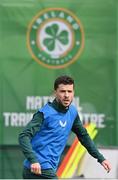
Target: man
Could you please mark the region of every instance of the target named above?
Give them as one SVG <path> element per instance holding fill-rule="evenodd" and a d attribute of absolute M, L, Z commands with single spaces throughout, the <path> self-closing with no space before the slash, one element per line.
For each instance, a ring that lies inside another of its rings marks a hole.
<path fill-rule="evenodd" d="M 25 128 L 19 135 L 19 142 L 26 159 L 24 162 L 23 178 L 30 179 L 36 179 L 34 178 L 43 179 L 57 179 L 56 172 L 61 154 L 63 151 L 67 141 L 69 135 L 72 130 L 77 136 L 82 145 L 86 148 L 91 155 L 98 160 L 108 173 L 111 169 L 111 165 L 103 156 L 98 150 L 91 139 L 86 130 L 83 126 L 81 122 L 77 111 L 75 107 L 71 103 L 73 99 L 74 95 L 74 81 L 71 77 L 67 76 L 60 76 L 55 80 L 54 85 L 55 98 L 53 102 L 49 102 L 40 109 L 34 114 L 32 119 Z"/>

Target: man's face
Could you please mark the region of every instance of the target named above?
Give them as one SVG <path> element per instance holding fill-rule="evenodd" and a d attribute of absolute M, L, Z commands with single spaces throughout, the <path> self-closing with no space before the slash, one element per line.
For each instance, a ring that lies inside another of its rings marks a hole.
<path fill-rule="evenodd" d="M 55 96 L 58 102 L 60 102 L 62 105 L 66 107 L 69 106 L 73 99 L 74 95 L 74 88 L 72 83 L 72 85 L 68 85 L 60 84 L 56 90 L 55 91 Z"/>

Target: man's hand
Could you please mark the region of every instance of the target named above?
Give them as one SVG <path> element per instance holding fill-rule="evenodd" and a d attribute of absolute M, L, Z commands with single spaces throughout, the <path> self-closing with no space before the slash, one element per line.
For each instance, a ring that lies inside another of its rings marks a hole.
<path fill-rule="evenodd" d="M 107 160 L 105 160 L 101 163 L 102 165 L 105 169 L 107 172 L 108 173 L 109 173 L 111 169 L 111 165 L 109 161 Z"/>
<path fill-rule="evenodd" d="M 31 172 L 38 175 L 39 174 L 41 174 L 41 167 L 39 163 L 35 163 L 31 164 Z"/>

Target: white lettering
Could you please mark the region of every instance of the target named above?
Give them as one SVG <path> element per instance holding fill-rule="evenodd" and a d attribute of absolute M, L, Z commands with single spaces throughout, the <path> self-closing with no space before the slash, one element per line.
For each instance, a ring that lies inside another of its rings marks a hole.
<path fill-rule="evenodd" d="M 64 18 L 64 12 L 61 12 L 59 15 L 60 18 Z"/>
<path fill-rule="evenodd" d="M 42 19 L 38 18 L 36 22 L 36 23 L 40 25 L 42 23 Z"/>
<path fill-rule="evenodd" d="M 51 14 L 52 17 L 56 17 L 56 15 L 54 11 L 52 11 Z"/>
<path fill-rule="evenodd" d="M 44 105 L 49 101 L 53 101 L 54 97 L 52 96 L 41 96 L 43 97 L 38 96 L 34 97 L 35 96 L 27 96 L 26 99 L 26 109 L 29 110 L 36 110 L 40 108 Z"/>
<path fill-rule="evenodd" d="M 48 19 L 49 17 L 47 13 L 44 14 L 44 19 Z"/>
<path fill-rule="evenodd" d="M 9 112 L 4 112 L 3 115 L 5 119 L 5 126 L 9 126 L 9 122 L 10 114 Z"/>
<path fill-rule="evenodd" d="M 18 124 L 18 117 L 17 113 L 11 113 L 11 126 L 16 126 L 17 128 Z"/>
<path fill-rule="evenodd" d="M 73 22 L 73 18 L 70 16 L 68 16 L 67 19 L 68 22 L 71 23 Z"/>
<path fill-rule="evenodd" d="M 105 118 L 105 114 L 99 114 L 98 117 L 99 117 L 98 120 L 99 118 L 98 122 L 99 126 L 97 127 L 104 128 L 105 128 L 104 120 Z"/>
<path fill-rule="evenodd" d="M 77 30 L 79 27 L 80 26 L 76 23 L 72 25 L 75 30 Z"/>
<path fill-rule="evenodd" d="M 40 97 L 41 96 L 36 96 L 35 99 L 34 104 L 34 108 L 37 109 L 41 108 L 42 106 L 42 101 Z"/>
<path fill-rule="evenodd" d="M 88 113 L 83 113 L 82 115 L 83 117 L 82 118 L 83 124 L 94 123 L 95 123 L 98 128 L 104 128 L 105 126 L 104 122 L 105 116 L 105 114 L 100 114 L 90 113 L 92 114 Z"/>
<path fill-rule="evenodd" d="M 11 112 L 6 112 L 4 113 L 3 113 L 5 124 L 6 127 L 10 126 L 15 127 L 24 126 L 32 119 L 33 113 L 18 113 L 14 112 L 10 113 Z"/>
<path fill-rule="evenodd" d="M 28 110 L 32 109 L 30 110 L 34 109 L 34 96 L 27 96 L 26 105 L 26 109 Z"/>
<path fill-rule="evenodd" d="M 98 128 L 104 128 L 105 126 L 104 122 L 105 120 L 105 114 L 95 113 L 88 113 L 82 112 L 83 107 L 81 106 L 80 105 L 80 98 L 78 96 L 73 98 L 73 103 L 76 107 L 78 111 L 80 118 L 80 120 L 84 123 L 82 124 L 95 123 Z M 33 113 L 29 113 L 19 112 L 21 113 L 13 112 L 5 112 L 3 113 L 4 119 L 4 123 L 6 127 L 11 126 L 13 127 L 24 126 L 32 119 Z M 26 99 L 26 109 L 29 110 L 35 110 L 39 109 L 43 106 L 48 102 L 52 102 L 54 98 L 54 96 L 27 96 Z"/>

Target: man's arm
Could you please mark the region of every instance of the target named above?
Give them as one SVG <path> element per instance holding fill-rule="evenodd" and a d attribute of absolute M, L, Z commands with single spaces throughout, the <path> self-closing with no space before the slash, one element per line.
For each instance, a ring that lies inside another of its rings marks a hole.
<path fill-rule="evenodd" d="M 34 171 L 35 171 L 34 169 L 36 168 L 36 172 L 38 172 L 40 168 L 40 164 L 38 162 L 37 158 L 36 158 L 34 150 L 32 148 L 31 141 L 32 139 L 38 131 L 39 131 L 43 121 L 43 113 L 39 112 L 38 112 L 34 114 L 32 119 L 27 125 L 24 129 L 19 135 L 19 143 L 23 153 L 27 159 L 31 162 L 31 170 Z"/>
<path fill-rule="evenodd" d="M 105 159 L 103 155 L 99 152 L 94 143 L 93 140 L 92 140 L 87 132 L 87 131 L 83 126 L 79 117 L 79 116 L 78 114 L 73 124 L 72 129 L 72 130 L 77 136 L 82 145 L 86 148 L 90 155 L 97 159 L 99 163 L 101 163 L 104 168 L 108 171 L 110 171 L 111 167 L 110 163 Z"/>

